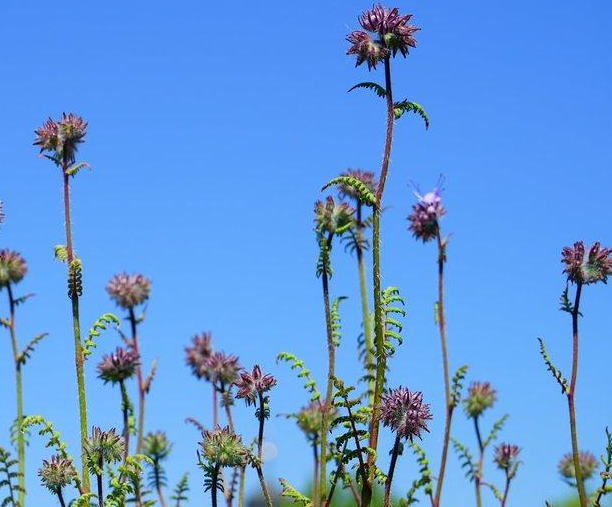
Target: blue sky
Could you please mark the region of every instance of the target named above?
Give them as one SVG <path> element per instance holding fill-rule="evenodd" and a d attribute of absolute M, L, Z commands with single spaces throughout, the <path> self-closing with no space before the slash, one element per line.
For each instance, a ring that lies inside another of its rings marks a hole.
<path fill-rule="evenodd" d="M 307 400 L 293 374 L 273 361 L 278 351 L 291 350 L 304 359 L 321 382 L 324 374 L 324 329 L 320 282 L 315 276 L 316 246 L 312 229 L 312 207 L 322 184 L 349 166 L 378 170 L 382 153 L 384 110 L 382 102 L 368 92 L 345 93 L 356 82 L 381 78 L 346 57 L 345 35 L 357 26 L 356 16 L 369 2 L 237 2 L 209 7 L 201 2 L 42 2 L 6 0 L 0 8 L 1 197 L 7 217 L 0 233 L 0 246 L 18 249 L 28 260 L 30 272 L 18 290 L 38 294 L 17 316 L 21 343 L 41 330 L 51 333 L 25 368 L 26 413 L 42 413 L 56 424 L 76 454 L 77 416 L 69 309 L 62 266 L 52 259 L 53 245 L 63 242 L 60 174 L 32 148 L 33 130 L 47 118 L 71 110 L 85 116 L 91 126 L 80 156 L 94 167 L 73 181 L 74 242 L 85 266 L 82 324 L 85 329 L 104 311 L 114 310 L 103 289 L 110 275 L 123 270 L 143 272 L 153 280 L 153 293 L 142 335 L 144 361 L 159 358 L 160 368 L 149 400 L 148 429 L 164 428 L 175 445 L 168 467 L 171 484 L 185 471 L 190 471 L 193 505 L 205 502 L 195 461 L 196 432 L 182 422 L 188 415 L 210 421 L 209 388 L 193 379 L 184 365 L 183 348 L 195 332 L 211 330 L 218 348 L 238 354 L 246 367 L 258 362 L 280 380 L 271 402 L 273 414 L 293 412 Z M 557 364 L 569 375 L 570 321 L 556 307 L 563 284 L 559 250 L 577 239 L 611 244 L 609 185 L 612 126 L 609 1 L 465 2 L 398 2 L 420 27 L 418 46 L 406 60 L 396 59 L 393 67 L 395 96 L 422 103 L 433 122 L 427 133 L 417 118 L 405 116 L 396 129 L 383 224 L 383 285 L 398 285 L 406 298 L 405 343 L 392 362 L 391 382 L 424 391 L 435 416 L 424 446 L 437 466 L 443 421 L 443 387 L 438 339 L 433 320 L 436 278 L 434 246 L 417 243 L 406 230 L 405 217 L 413 200 L 408 183 L 416 180 L 424 191 L 446 174 L 444 231 L 452 234 L 448 252 L 447 303 L 451 365 L 471 364 L 469 379 L 491 380 L 500 398 L 487 423 L 506 412 L 512 414 L 502 438 L 521 444 L 523 463 L 509 506 L 539 505 L 569 492 L 556 474 L 556 462 L 570 447 L 565 401 L 538 356 L 537 336 L 544 337 Z M 600 455 L 612 405 L 607 393 L 612 292 L 605 286 L 587 287 L 583 304 L 581 369 L 577 397 L 581 447 Z M 333 253 L 332 294 L 350 296 L 343 306 L 343 341 L 338 368 L 348 381 L 357 377 L 355 345 L 360 326 L 355 260 L 338 248 Z M 298 486 L 308 480 L 309 450 L 291 423 L 273 416 L 268 426 L 268 440 L 278 447 L 278 456 L 266 465 L 269 479 L 282 475 Z M 90 421 L 103 426 L 120 425 L 119 393 L 95 379 L 95 362 L 119 343 L 118 335 L 108 333 L 87 366 Z M 8 336 L 0 350 L 0 385 L 7 398 L 0 411 L 0 427 L 7 428 L 13 417 L 13 390 Z M 34 475 L 46 452 L 42 439 L 34 436 L 27 454 L 31 505 L 52 503 Z M 455 505 L 470 505 L 473 493 L 451 455 L 445 496 Z M 252 410 L 237 406 L 237 425 L 248 441 L 256 430 Z M 397 493 L 405 493 L 416 469 L 406 455 L 397 472 Z M 475 448 L 470 424 L 458 413 L 454 435 Z M 499 483 L 502 478 L 489 466 L 488 478 Z M 6 429 L 0 445 L 9 445 Z"/>

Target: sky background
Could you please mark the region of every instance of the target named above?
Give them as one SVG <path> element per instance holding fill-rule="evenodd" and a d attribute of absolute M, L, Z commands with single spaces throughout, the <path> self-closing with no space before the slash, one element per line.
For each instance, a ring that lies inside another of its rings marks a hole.
<path fill-rule="evenodd" d="M 0 8 L 1 197 L 7 217 L 0 231 L 0 246 L 20 250 L 31 268 L 16 292 L 37 294 L 18 314 L 18 336 L 21 344 L 40 331 L 50 332 L 25 368 L 25 410 L 51 419 L 77 456 L 77 411 L 69 301 L 66 296 L 64 267 L 53 259 L 53 245 L 64 243 L 60 173 L 32 147 L 34 129 L 48 117 L 74 111 L 89 120 L 90 128 L 79 156 L 94 168 L 77 176 L 72 187 L 75 248 L 85 263 L 82 327 L 86 330 L 101 313 L 116 310 L 103 289 L 110 276 L 123 270 L 143 272 L 153 280 L 152 294 L 141 336 L 145 364 L 159 357 L 159 369 L 148 403 L 147 430 L 165 429 L 175 446 L 167 465 L 170 485 L 189 470 L 192 505 L 206 504 L 195 459 L 197 432 L 183 421 L 189 415 L 210 424 L 210 387 L 192 377 L 184 364 L 184 348 L 193 334 L 210 329 L 218 349 L 237 354 L 247 368 L 257 362 L 278 378 L 266 437 L 279 451 L 265 466 L 271 484 L 280 475 L 301 488 L 309 477 L 310 451 L 293 423 L 275 415 L 295 411 L 308 400 L 293 372 L 275 362 L 276 353 L 288 349 L 304 359 L 322 385 L 324 374 L 324 321 L 320 282 L 315 276 L 316 249 L 311 212 L 321 185 L 350 166 L 378 170 L 381 161 L 385 115 L 383 102 L 367 91 L 345 93 L 355 82 L 384 78 L 347 58 L 345 35 L 358 26 L 356 17 L 370 2 L 238 2 L 208 5 L 204 2 L 94 2 L 5 0 Z M 566 402 L 538 354 L 537 336 L 543 337 L 556 364 L 569 376 L 571 325 L 569 316 L 558 311 L 558 298 L 564 286 L 560 249 L 576 240 L 611 242 L 609 183 L 612 127 L 610 1 L 423 2 L 397 2 L 421 29 L 416 50 L 393 62 L 394 96 L 422 103 L 432 120 L 429 132 L 418 118 L 407 115 L 397 124 L 383 222 L 383 285 L 399 285 L 408 303 L 403 345 L 391 362 L 390 384 L 423 391 L 435 417 L 423 444 L 437 471 L 443 423 L 443 388 L 439 341 L 433 318 L 436 283 L 435 246 L 416 242 L 407 231 L 406 216 L 414 199 L 409 182 L 417 182 L 424 192 L 434 186 L 442 172 L 446 177 L 444 232 L 450 235 L 446 299 L 451 368 L 470 364 L 469 380 L 490 380 L 500 399 L 483 421 L 485 428 L 505 412 L 511 415 L 501 439 L 520 444 L 524 463 L 512 490 L 509 507 L 536 506 L 569 494 L 555 471 L 559 458 L 570 449 Z M 580 446 L 599 455 L 605 448 L 604 426 L 612 424 L 609 371 L 611 289 L 601 284 L 584 290 L 581 365 L 577 396 Z M 349 295 L 342 308 L 343 336 L 338 371 L 349 382 L 359 377 L 355 348 L 360 322 L 356 261 L 338 247 L 333 252 L 332 296 Z M 95 364 L 120 341 L 113 331 L 105 334 L 87 365 L 89 421 L 103 427 L 120 426 L 119 391 L 96 380 Z M 0 348 L 1 446 L 8 446 L 8 427 L 14 415 L 13 378 L 8 333 Z M 38 482 L 35 471 L 49 454 L 41 437 L 33 436 L 27 455 L 29 506 L 54 503 Z M 445 493 L 447 507 L 473 505 L 473 492 L 451 451 Z M 406 454 L 397 469 L 396 492 L 403 495 L 416 475 L 412 457 Z M 236 406 L 237 427 L 249 441 L 257 430 L 252 408 Z M 474 450 L 475 443 L 470 422 L 458 410 L 452 433 Z M 501 486 L 502 478 L 487 456 L 487 478 Z M 0 293 L 0 313 L 7 313 L 5 292 Z M 381 448 L 391 445 L 387 430 Z"/>

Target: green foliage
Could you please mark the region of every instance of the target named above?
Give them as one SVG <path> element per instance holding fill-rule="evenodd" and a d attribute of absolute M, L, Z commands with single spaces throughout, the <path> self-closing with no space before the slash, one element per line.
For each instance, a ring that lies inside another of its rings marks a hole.
<path fill-rule="evenodd" d="M 281 495 L 292 500 L 296 504 L 300 505 L 303 507 L 312 507 L 312 501 L 307 497 L 303 495 L 292 486 L 284 479 L 280 478 L 279 481 L 282 487 L 282 491 Z"/>
<path fill-rule="evenodd" d="M 144 382 L 144 387 L 145 393 L 149 393 L 151 386 L 153 380 L 154 380 L 157 370 L 158 363 L 157 359 L 155 359 L 152 364 L 151 369 Z"/>
<path fill-rule="evenodd" d="M 319 255 L 317 260 L 316 271 L 316 276 L 321 277 L 324 273 L 331 278 L 333 271 L 331 266 L 330 249 L 329 243 L 323 234 L 317 232 L 317 239 L 319 246 Z"/>
<path fill-rule="evenodd" d="M 110 491 L 105 500 L 105 507 L 125 507 L 128 495 L 133 494 L 135 490 L 135 484 L 140 484 L 140 478 L 143 472 L 143 462 L 151 464 L 150 458 L 142 454 L 137 454 L 133 456 L 128 456 L 126 460 L 119 466 L 116 474 L 109 466 L 108 470 Z M 150 507 L 156 503 L 152 500 L 141 502 L 142 507 Z"/>
<path fill-rule="evenodd" d="M 334 299 L 332 303 L 330 313 L 331 317 L 332 339 L 335 345 L 338 346 L 340 345 L 340 341 L 341 335 L 340 331 L 341 327 L 341 321 L 339 312 L 339 308 L 340 302 L 348 298 L 341 296 Z"/>
<path fill-rule="evenodd" d="M 607 440 L 606 447 L 606 455 L 601 457 L 601 460 L 604 466 L 604 470 L 600 474 L 602 481 L 601 486 L 593 493 L 592 506 L 595 507 L 601 507 L 601 501 L 604 496 L 612 492 L 612 486 L 608 485 L 608 483 L 612 478 L 612 435 L 607 427 L 605 431 Z"/>
<path fill-rule="evenodd" d="M 482 444 L 485 449 L 490 443 L 496 439 L 499 433 L 503 427 L 510 415 L 506 414 L 499 419 L 495 422 L 487 437 Z"/>
<path fill-rule="evenodd" d="M 470 481 L 474 480 L 475 476 L 477 472 L 477 466 L 474 462 L 473 457 L 468 448 L 465 446 L 455 438 L 451 438 L 452 443 L 454 448 L 458 455 L 461 466 L 461 468 L 465 470 L 465 475 Z"/>
<path fill-rule="evenodd" d="M 187 492 L 189 491 L 188 479 L 188 475 L 189 474 L 185 473 L 178 482 L 176 486 L 173 491 L 173 494 L 169 497 L 174 502 L 174 507 L 183 507 L 182 502 L 188 502 Z"/>
<path fill-rule="evenodd" d="M 333 185 L 339 185 L 341 184 L 352 188 L 356 190 L 361 203 L 367 206 L 374 206 L 376 203 L 376 197 L 367 186 L 360 180 L 351 176 L 340 176 L 331 180 L 322 187 L 322 192 Z"/>
<path fill-rule="evenodd" d="M 19 472 L 15 471 L 14 468 L 18 462 L 17 460 L 11 458 L 10 452 L 0 447 L 0 491 L 7 490 L 6 496 L 0 501 L 0 507 L 22 507 L 19 502 L 17 495 L 21 490 L 21 489 L 17 482 L 20 476 Z"/>
<path fill-rule="evenodd" d="M 65 171 L 65 174 L 69 176 L 73 176 L 74 177 L 82 168 L 87 167 L 85 168 L 91 169 L 91 166 L 86 162 L 80 162 L 74 164 Z"/>
<path fill-rule="evenodd" d="M 48 336 L 48 333 L 41 333 L 34 337 L 18 355 L 17 360 L 18 365 L 25 365 L 26 361 L 30 358 L 37 344 L 41 341 Z"/>
<path fill-rule="evenodd" d="M 10 427 L 10 440 L 11 444 L 16 451 L 17 449 L 19 434 L 20 432 L 23 436 L 25 446 L 29 445 L 29 438 L 31 435 L 31 430 L 27 429 L 22 430 L 20 422 L 16 417 L 12 423 Z"/>
<path fill-rule="evenodd" d="M 81 296 L 83 292 L 82 281 L 82 264 L 80 259 L 76 258 L 70 263 L 68 274 L 68 296 L 70 297 Z"/>
<path fill-rule="evenodd" d="M 90 329 L 84 342 L 83 353 L 84 359 L 88 357 L 96 346 L 95 339 L 101 335 L 101 331 L 106 330 L 112 323 L 118 328 L 120 324 L 120 321 L 118 317 L 112 313 L 105 313 L 96 320 Z"/>
<path fill-rule="evenodd" d="M 459 367 L 456 372 L 452 379 L 451 399 L 452 407 L 455 408 L 460 403 L 462 395 L 463 385 L 469 366 L 464 364 L 463 366 Z"/>
<path fill-rule="evenodd" d="M 54 257 L 58 260 L 63 263 L 67 262 L 68 255 L 67 250 L 65 245 L 56 245 L 54 248 Z"/>
<path fill-rule="evenodd" d="M 286 352 L 282 352 L 278 354 L 276 359 L 277 363 L 281 361 L 289 363 L 292 370 L 297 369 L 299 372 L 297 376 L 301 379 L 305 379 L 304 389 L 311 394 L 310 400 L 313 401 L 319 400 L 321 396 L 315 382 L 310 373 L 310 370 L 306 368 L 303 361 L 293 354 Z"/>
<path fill-rule="evenodd" d="M 413 481 L 405 499 L 400 499 L 400 506 L 405 507 L 418 502 L 415 496 L 418 491 L 423 488 L 425 494 L 431 497 L 433 490 L 433 485 L 431 477 L 431 472 L 429 468 L 429 464 L 424 451 L 416 442 L 411 442 L 411 446 L 417 458 L 417 462 L 419 466 L 419 478 Z"/>
<path fill-rule="evenodd" d="M 489 488 L 497 500 L 501 502 L 503 500 L 503 496 L 502 494 L 496 486 L 490 483 L 484 482 L 480 483 L 484 486 Z"/>
<path fill-rule="evenodd" d="M 555 367 L 551 359 L 548 354 L 543 341 L 540 337 L 538 339 L 540 346 L 540 353 L 542 356 L 547 367 L 548 371 L 550 371 L 557 382 L 560 385 L 562 394 L 568 393 L 569 389 L 567 380 L 563 376 L 560 370 Z"/>
<path fill-rule="evenodd" d="M 425 124 L 426 129 L 428 129 L 430 124 L 428 116 L 424 109 L 419 104 L 406 100 L 394 103 L 393 108 L 394 115 L 397 120 L 402 117 L 404 113 L 408 112 L 412 112 L 416 114 L 422 118 Z"/>
<path fill-rule="evenodd" d="M 385 355 L 390 356 L 395 353 L 395 347 L 390 339 L 395 340 L 399 346 L 402 344 L 403 340 L 400 334 L 402 330 L 402 324 L 392 315 L 397 315 L 406 316 L 406 311 L 400 306 L 396 304 L 404 305 L 404 301 L 397 287 L 388 287 L 381 292 L 381 300 L 384 320 L 385 336 L 384 345 Z"/>
<path fill-rule="evenodd" d="M 385 89 L 380 85 L 376 83 L 372 82 L 363 82 L 359 83 L 348 90 L 350 92 L 356 89 L 361 88 L 368 89 L 373 91 L 381 98 L 385 98 L 387 94 Z"/>
<path fill-rule="evenodd" d="M 29 293 L 14 299 L 13 303 L 14 301 L 15 306 L 19 306 L 26 302 L 29 298 L 33 297 L 34 295 L 33 293 Z"/>

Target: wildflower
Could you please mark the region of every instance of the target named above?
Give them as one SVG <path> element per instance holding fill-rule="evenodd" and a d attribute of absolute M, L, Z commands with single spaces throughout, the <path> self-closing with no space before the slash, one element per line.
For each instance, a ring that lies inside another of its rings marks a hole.
<path fill-rule="evenodd" d="M 70 113 L 63 113 L 61 118 L 58 122 L 50 118 L 40 127 L 35 132 L 36 136 L 34 144 L 40 147 L 40 152 L 50 152 L 53 160 L 59 165 L 65 160 L 70 163 L 74 162 L 75 155 L 77 151 L 77 145 L 83 142 L 86 134 L 88 125 L 80 116 Z"/>
<path fill-rule="evenodd" d="M 356 62 L 356 66 L 360 66 L 363 62 L 367 62 L 368 70 L 375 68 L 377 64 L 387 56 L 388 50 L 377 41 L 373 40 L 369 34 L 363 31 L 355 31 L 347 36 L 347 41 L 351 43 L 351 45 L 347 51 L 347 55 L 351 55 L 353 54 L 357 56 Z"/>
<path fill-rule="evenodd" d="M 496 400 L 496 391 L 491 386 L 489 382 L 472 382 L 468 389 L 468 395 L 463 401 L 465 413 L 468 417 L 475 418 L 479 417 L 487 409 L 492 407 Z"/>
<path fill-rule="evenodd" d="M 172 448 L 172 444 L 168 440 L 165 432 L 161 431 L 149 432 L 145 437 L 143 441 L 143 451 L 145 455 L 149 456 L 152 460 L 157 461 L 165 459 L 169 455 Z"/>
<path fill-rule="evenodd" d="M 252 373 L 245 372 L 240 374 L 240 378 L 234 383 L 239 390 L 236 394 L 236 398 L 243 398 L 247 404 L 247 405 L 256 404 L 258 397 L 262 395 L 276 385 L 276 380 L 272 375 L 268 374 L 263 375 L 259 366 L 255 364 Z"/>
<path fill-rule="evenodd" d="M 308 440 L 312 442 L 316 442 L 320 436 L 322 423 L 322 417 L 325 410 L 327 409 L 326 417 L 328 418 L 330 422 L 336 418 L 336 408 L 332 405 L 326 407 L 326 402 L 314 401 L 302 408 L 298 413 L 289 415 L 289 417 L 294 417 L 299 428 L 305 435 Z"/>
<path fill-rule="evenodd" d="M 103 357 L 97 368 L 99 376 L 105 383 L 110 382 L 114 384 L 130 378 L 135 374 L 139 361 L 138 355 L 121 347 L 117 347 L 116 351 Z"/>
<path fill-rule="evenodd" d="M 71 484 L 77 477 L 77 472 L 71 460 L 61 457 L 57 455 L 53 455 L 50 461 L 43 460 L 43 466 L 39 469 L 38 474 L 41 479 L 41 483 L 53 493 L 58 494 L 65 487 Z"/>
<path fill-rule="evenodd" d="M 442 204 L 439 190 L 436 187 L 433 191 L 428 193 L 423 196 L 416 194 L 418 198 L 418 202 L 413 205 L 413 212 L 407 217 L 410 224 L 409 230 L 412 230 L 415 237 L 425 242 L 429 241 L 437 236 L 439 229 L 438 220 L 447 212 Z"/>
<path fill-rule="evenodd" d="M 336 203 L 332 197 L 328 196 L 325 202 L 319 200 L 315 204 L 315 218 L 316 230 L 322 233 L 335 234 L 340 235 L 349 229 L 354 224 L 352 216 L 355 210 L 345 202 Z"/>
<path fill-rule="evenodd" d="M 129 275 L 126 273 L 121 273 L 112 277 L 106 287 L 106 291 L 115 302 L 120 306 L 127 309 L 131 309 L 136 306 L 144 302 L 149 298 L 151 282 L 148 278 L 140 274 L 135 274 Z"/>
<path fill-rule="evenodd" d="M 384 426 L 389 426 L 393 432 L 397 432 L 399 436 L 412 440 L 415 436 L 421 439 L 421 430 L 428 432 L 427 421 L 432 419 L 428 404 L 423 404 L 422 392 L 412 392 L 401 386 L 397 389 L 391 389 L 387 395 L 382 397 L 380 411 L 380 416 Z"/>
<path fill-rule="evenodd" d="M 25 261 L 21 255 L 17 252 L 6 249 L 2 249 L 0 252 L 0 288 L 7 286 L 12 283 L 15 284 L 22 280 L 27 271 L 27 266 Z"/>
<path fill-rule="evenodd" d="M 207 361 L 213 353 L 212 342 L 212 338 L 210 333 L 205 332 L 192 338 L 192 345 L 185 348 L 187 365 L 191 367 L 193 374 L 199 379 L 204 377 L 206 380 L 210 380 L 208 373 Z"/>
<path fill-rule="evenodd" d="M 350 169 L 343 173 L 342 176 L 349 176 L 357 179 L 363 183 L 372 193 L 376 193 L 377 184 L 374 172 L 366 171 L 359 169 Z M 359 201 L 359 194 L 353 187 L 343 184 L 339 185 L 339 195 L 341 199 L 348 197 L 356 201 Z"/>
<path fill-rule="evenodd" d="M 579 451 L 579 460 L 581 473 L 583 480 L 587 480 L 593 476 L 597 470 L 598 466 L 598 462 L 595 456 L 591 453 L 587 451 Z M 576 478 L 573 457 L 572 453 L 566 453 L 560 461 L 558 465 L 558 470 L 562 477 L 569 482 Z"/>
<path fill-rule="evenodd" d="M 239 359 L 235 356 L 231 355 L 227 355 L 223 352 L 215 352 L 205 362 L 205 375 L 215 384 L 220 384 L 224 386 L 233 384 L 238 378 L 239 373 L 242 369 L 239 363 Z"/>
<path fill-rule="evenodd" d="M 517 463 L 517 459 L 520 449 L 518 446 L 505 443 L 503 443 L 495 447 L 494 454 L 495 452 L 494 461 L 499 469 L 504 470 L 510 471 Z"/>
<path fill-rule="evenodd" d="M 245 465 L 249 453 L 247 448 L 243 445 L 241 437 L 233 433 L 227 426 L 223 428 L 216 426 L 212 431 L 206 430 L 202 433 L 203 439 L 200 443 L 201 450 L 204 457 L 210 462 L 218 465 L 222 467 L 240 467 Z"/>
<path fill-rule="evenodd" d="M 571 247 L 565 247 L 562 252 L 562 262 L 566 265 L 563 272 L 568 275 L 568 279 L 574 283 L 579 284 L 589 284 L 596 283 L 600 281 L 607 282 L 607 278 L 612 272 L 612 260 L 610 257 L 611 250 L 601 246 L 599 242 L 595 242 L 591 247 L 587 256 L 585 258 L 585 248 L 583 242 L 577 242 Z"/>
<path fill-rule="evenodd" d="M 107 432 L 103 431 L 98 427 L 93 426 L 91 435 L 87 440 L 84 447 L 85 460 L 90 470 L 96 475 L 101 475 L 103 465 L 117 463 L 122 459 L 125 451 L 125 443 L 123 438 L 117 434 L 114 427 Z"/>

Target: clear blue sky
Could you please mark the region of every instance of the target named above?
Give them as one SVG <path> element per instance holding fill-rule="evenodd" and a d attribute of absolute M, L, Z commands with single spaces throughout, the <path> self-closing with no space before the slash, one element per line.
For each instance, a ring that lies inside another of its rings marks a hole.
<path fill-rule="evenodd" d="M 78 176 L 73 185 L 74 241 L 85 266 L 82 324 L 86 329 L 100 313 L 115 309 L 103 290 L 108 277 L 121 270 L 140 271 L 153 279 L 153 292 L 142 334 L 144 361 L 161 360 L 149 402 L 148 429 L 164 428 L 175 446 L 168 468 L 171 484 L 186 470 L 191 472 L 192 505 L 202 504 L 201 475 L 195 465 L 196 432 L 182 422 L 189 415 L 210 421 L 209 388 L 193 379 L 184 365 L 183 347 L 194 333 L 211 329 L 218 347 L 238 354 L 248 367 L 256 361 L 280 379 L 272 400 L 273 414 L 291 412 L 307 401 L 293 375 L 273 362 L 277 351 L 292 350 L 308 363 L 319 380 L 323 375 L 324 328 L 320 284 L 314 273 L 317 252 L 312 229 L 312 206 L 322 184 L 347 167 L 379 168 L 384 126 L 383 102 L 367 92 L 345 93 L 355 82 L 380 78 L 346 57 L 345 35 L 357 26 L 356 17 L 370 2 L 236 2 L 207 6 L 202 2 L 44 2 L 5 0 L 0 8 L 1 197 L 8 217 L 0 232 L 0 245 L 20 250 L 31 268 L 19 291 L 38 294 L 17 316 L 21 342 L 40 331 L 51 333 L 25 368 L 26 413 L 41 413 L 53 420 L 76 454 L 77 416 L 69 309 L 62 266 L 52 259 L 53 245 L 63 242 L 60 177 L 53 165 L 36 157 L 32 131 L 47 117 L 74 110 L 91 123 L 81 155 L 94 169 Z M 433 122 L 427 133 L 418 119 L 406 116 L 397 127 L 384 218 L 383 284 L 400 286 L 408 301 L 404 346 L 393 360 L 391 382 L 423 390 L 436 418 L 423 443 L 437 465 L 443 419 L 443 398 L 439 343 L 432 316 L 435 297 L 435 247 L 418 243 L 407 233 L 405 218 L 413 199 L 407 182 L 418 181 L 425 190 L 446 174 L 444 231 L 453 234 L 448 252 L 448 324 L 452 366 L 471 364 L 470 379 L 489 380 L 498 388 L 499 402 L 492 415 L 512 414 L 502 438 L 522 445 L 523 464 L 509 505 L 521 507 L 564 496 L 569 491 L 557 477 L 556 462 L 570 447 L 565 401 L 539 358 L 536 336 L 544 337 L 557 364 L 569 374 L 570 322 L 556 304 L 564 283 L 560 263 L 560 248 L 578 239 L 611 243 L 609 184 L 612 127 L 610 2 L 604 1 L 422 2 L 398 2 L 423 29 L 409 58 L 394 62 L 395 95 L 423 103 Z M 586 288 L 578 404 L 581 448 L 603 452 L 605 425 L 611 424 L 612 400 L 608 394 L 611 288 L 599 286 Z M 331 294 L 350 296 L 343 308 L 344 333 L 338 368 L 348 381 L 357 376 L 354 348 L 360 325 L 355 260 L 336 249 Z M 267 436 L 280 450 L 267 467 L 268 477 L 285 476 L 298 486 L 306 481 L 310 454 L 292 423 L 272 417 Z M 119 393 L 95 379 L 95 365 L 102 352 L 111 350 L 120 339 L 110 332 L 87 366 L 90 420 L 102 426 L 120 425 Z M 8 337 L 0 349 L 1 427 L 7 429 L 13 417 L 13 389 Z M 51 505 L 51 500 L 34 475 L 46 452 L 36 436 L 28 451 L 30 505 Z M 452 455 L 446 494 L 452 505 L 471 505 L 472 493 Z M 414 476 L 410 457 L 403 457 L 397 476 L 398 493 L 404 493 Z M 250 409 L 237 406 L 237 427 L 250 439 L 256 424 Z M 474 447 L 470 424 L 458 413 L 454 434 Z M 0 445 L 8 445 L 8 430 L 3 431 Z M 491 466 L 488 478 L 502 481 Z"/>

